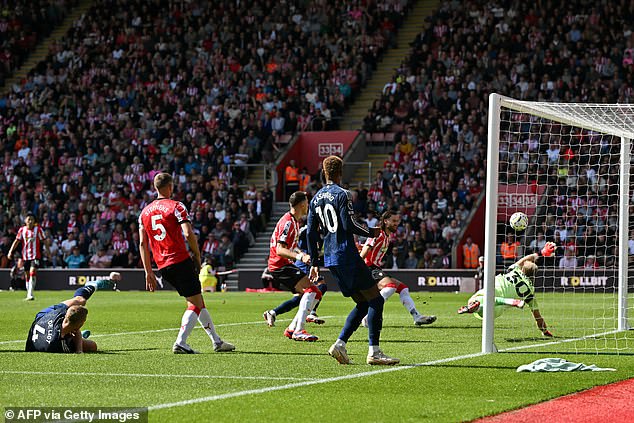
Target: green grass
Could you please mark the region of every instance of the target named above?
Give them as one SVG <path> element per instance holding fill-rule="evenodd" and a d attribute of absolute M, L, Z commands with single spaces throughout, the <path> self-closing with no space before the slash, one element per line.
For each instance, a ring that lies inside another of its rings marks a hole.
<path fill-rule="evenodd" d="M 150 421 L 186 422 L 195 418 L 217 422 L 292 422 L 304 416 L 318 416 L 323 420 L 374 422 L 448 422 L 469 420 L 535 403 L 602 384 L 634 377 L 634 364 L 628 344 L 619 343 L 624 354 L 572 354 L 575 343 L 469 358 L 416 367 L 406 366 L 480 352 L 480 322 L 470 316 L 457 316 L 456 309 L 469 298 L 467 294 L 439 293 L 416 293 L 412 294 L 422 313 L 439 315 L 433 326 L 416 328 L 396 297 L 386 304 L 382 345 L 385 352 L 403 360 L 400 368 L 380 368 L 364 365 L 367 333 L 362 327 L 347 346 L 356 365 L 341 366 L 325 353 L 338 334 L 352 302 L 336 293 L 328 293 L 319 311 L 321 316 L 330 316 L 325 326 L 307 326 L 321 338 L 317 343 L 296 343 L 281 336 L 286 322 L 281 320 L 275 328 L 268 328 L 261 319 L 261 312 L 288 298 L 290 294 L 207 293 L 206 302 L 223 338 L 236 344 L 236 353 L 217 354 L 203 331 L 197 328 L 189 343 L 204 354 L 186 356 L 170 353 L 184 305 L 175 292 L 98 292 L 88 304 L 90 311 L 87 326 L 101 350 L 99 354 L 61 355 L 21 352 L 33 315 L 40 309 L 65 299 L 69 292 L 37 292 L 37 302 L 22 302 L 23 293 L 0 292 L 0 384 L 0 406 L 97 406 L 142 407 L 306 382 L 310 385 L 151 410 Z M 499 329 L 496 343 L 509 347 L 543 343 L 527 311 L 509 310 L 495 323 Z M 561 351 L 556 356 L 599 366 L 617 368 L 617 372 L 544 374 L 515 373 L 518 366 L 553 354 L 546 351 Z M 578 327 L 566 328 L 576 304 L 586 304 L 589 300 L 577 296 L 565 302 L 560 294 L 539 297 L 544 314 L 561 341 L 583 333 Z M 183 378 L 175 375 L 207 375 L 211 378 Z M 365 372 L 376 372 L 363 377 L 347 378 Z M 343 377 L 343 379 L 318 383 L 321 379 Z M 587 340 L 581 343 L 592 352 L 593 348 Z M 56 374 L 24 374 L 29 371 Z M 290 313 L 279 318 L 293 317 Z"/>

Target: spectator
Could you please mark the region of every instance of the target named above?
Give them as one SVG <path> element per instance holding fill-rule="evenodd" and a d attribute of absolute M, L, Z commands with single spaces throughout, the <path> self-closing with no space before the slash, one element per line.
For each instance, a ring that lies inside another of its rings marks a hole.
<path fill-rule="evenodd" d="M 79 248 L 76 246 L 72 248 L 72 254 L 65 258 L 65 262 L 69 269 L 77 269 L 85 267 L 85 257 L 80 254 Z"/>
<path fill-rule="evenodd" d="M 501 244 L 500 249 L 500 255 L 504 265 L 507 266 L 517 261 L 518 255 L 518 250 L 520 243 L 514 239 L 513 234 L 507 234 L 506 241 Z"/>
<path fill-rule="evenodd" d="M 467 235 L 466 241 L 463 247 L 463 264 L 466 269 L 474 269 L 478 267 L 478 257 L 480 257 L 480 250 L 477 244 L 473 243 L 472 237 L 469 235 Z"/>
<path fill-rule="evenodd" d="M 290 195 L 299 189 L 300 182 L 299 177 L 299 170 L 296 165 L 294 160 L 291 159 L 289 163 L 285 169 L 285 188 L 286 198 L 290 197 Z"/>
<path fill-rule="evenodd" d="M 107 250 L 102 247 L 98 249 L 96 254 L 92 256 L 89 262 L 89 267 L 94 268 L 99 268 L 101 269 L 106 268 L 110 268 L 112 259 L 111 256 L 107 255 Z"/>
<path fill-rule="evenodd" d="M 405 261 L 404 266 L 407 269 L 416 269 L 418 266 L 418 260 L 413 250 L 409 250 L 408 253 L 408 257 Z"/>
<path fill-rule="evenodd" d="M 574 255 L 573 251 L 569 249 L 565 249 L 564 252 L 564 257 L 561 258 L 559 262 L 559 268 L 562 269 L 575 269 L 577 266 L 577 259 Z"/>

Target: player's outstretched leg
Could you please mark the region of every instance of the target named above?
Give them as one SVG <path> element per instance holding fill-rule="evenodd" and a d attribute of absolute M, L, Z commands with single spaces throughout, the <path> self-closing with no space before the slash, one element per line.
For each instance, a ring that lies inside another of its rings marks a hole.
<path fill-rule="evenodd" d="M 275 320 L 278 315 L 286 313 L 299 306 L 301 299 L 301 295 L 294 295 L 292 298 L 284 302 L 279 305 L 274 309 L 265 311 L 263 314 L 263 318 L 267 323 L 269 327 L 275 326 Z"/>
<path fill-rule="evenodd" d="M 475 301 L 469 302 L 467 305 L 463 306 L 458 309 L 458 314 L 473 313 L 477 312 L 480 308 L 481 304 L 480 301 Z"/>
<path fill-rule="evenodd" d="M 414 320 L 415 325 L 419 326 L 431 324 L 435 322 L 437 318 L 433 315 L 426 316 L 419 313 L 416 308 L 413 300 L 410 295 L 408 287 L 404 283 L 399 283 L 396 290 L 400 297 L 401 302 L 406 309 L 412 316 Z"/>

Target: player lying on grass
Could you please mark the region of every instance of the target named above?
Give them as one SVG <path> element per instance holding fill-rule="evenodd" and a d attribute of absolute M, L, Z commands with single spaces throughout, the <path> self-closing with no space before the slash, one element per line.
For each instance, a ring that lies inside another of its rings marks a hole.
<path fill-rule="evenodd" d="M 318 340 L 317 336 L 308 333 L 304 328 L 307 315 L 314 306 L 314 302 L 321 299 L 322 293 L 317 287 L 310 282 L 306 274 L 295 265 L 294 261 L 300 261 L 306 264 L 310 262 L 310 256 L 301 252 L 296 252 L 299 236 L 300 220 L 307 214 L 308 204 L 306 193 L 302 191 L 295 191 L 289 198 L 290 211 L 284 214 L 277 223 L 270 240 L 270 250 L 267 268 L 273 279 L 273 285 L 278 287 L 282 285 L 294 293 L 301 295 L 298 311 L 290 324 L 284 331 L 284 336 L 295 341 L 305 341 L 312 342 Z"/>
<path fill-rule="evenodd" d="M 264 311 L 263 316 L 269 327 L 273 327 L 278 315 L 288 312 L 299 306 L 301 301 L 302 295 L 298 293 L 294 293 L 293 297 L 277 306 L 275 309 Z M 324 325 L 325 321 L 317 316 L 316 311 L 322 300 L 315 300 L 313 308 L 306 317 L 306 322 Z M 306 233 L 306 225 L 300 229 L 300 231 L 297 248 L 300 252 L 307 254 Z M 294 265 L 307 275 L 311 268 L 301 260 L 295 260 Z M 323 278 L 319 278 L 321 279 L 315 284 L 320 291 L 323 297 L 327 290 L 327 285 Z M 262 279 L 273 280 L 273 276 L 266 269 L 263 273 Z M 323 258 L 320 260 L 323 262 Z"/>
<path fill-rule="evenodd" d="M 496 275 L 495 280 L 495 317 L 501 315 L 505 308 L 516 307 L 522 309 L 526 303 L 530 307 L 536 322 L 537 326 L 544 336 L 553 337 L 552 333 L 548 330 L 545 322 L 540 313 L 538 304 L 535 298 L 535 291 L 533 281 L 538 267 L 535 262 L 539 258 L 539 254 L 533 253 L 522 258 L 517 262 L 509 267 L 508 271 L 504 274 Z M 462 307 L 458 311 L 459 314 L 468 313 L 473 313 L 481 319 L 483 310 L 481 305 L 484 297 L 484 288 L 474 294 L 469 300 L 467 305 Z M 543 248 L 541 252 L 543 257 L 548 257 L 552 255 L 556 247 L 555 243 L 549 241 Z"/>
<path fill-rule="evenodd" d="M 86 321 L 88 310 L 84 307 L 87 301 L 97 289 L 112 289 L 121 279 L 121 275 L 116 272 L 112 272 L 107 279 L 98 280 L 86 283 L 83 287 L 76 290 L 73 298 L 46 308 L 37 313 L 29 331 L 25 351 L 30 352 L 71 353 L 93 352 L 97 351 L 97 344 L 93 341 L 82 338 L 81 329 Z"/>
<path fill-rule="evenodd" d="M 352 298 L 356 304 L 354 309 L 349 314 L 337 341 L 329 348 L 329 354 L 341 364 L 349 364 L 350 360 L 346 348 L 347 341 L 359 327 L 364 316 L 368 315 L 368 341 L 369 345 L 366 363 L 373 365 L 397 365 L 401 360 L 386 355 L 381 351 L 379 342 L 382 323 L 384 301 L 372 276 L 369 269 L 361 258 L 355 244 L 354 234 L 366 237 L 373 237 L 379 234 L 379 228 L 365 228 L 355 221 L 351 192 L 340 187 L 343 171 L 343 160 L 335 156 L 330 156 L 323 160 L 323 170 L 326 183 L 311 200 L 307 223 L 307 238 L 311 264 L 310 277 L 313 282 L 318 281 L 320 251 L 318 247 L 319 233 L 324 237 L 324 266 L 328 268 L 338 284 L 343 295 Z"/>
<path fill-rule="evenodd" d="M 380 223 L 381 230 L 378 236 L 371 238 L 367 238 L 360 254 L 371 271 L 373 279 L 377 282 L 378 287 L 383 298 L 387 301 L 395 292 L 399 294 L 401 303 L 412 316 L 416 326 L 432 324 L 436 320 L 436 316 L 429 316 L 421 315 L 417 310 L 413 300 L 410 295 L 407 285 L 392 277 L 383 271 L 381 267 L 384 256 L 390 244 L 389 236 L 397 231 L 401 219 L 399 214 L 387 211 L 381 216 Z M 367 316 L 362 320 L 362 325 L 367 327 Z"/>

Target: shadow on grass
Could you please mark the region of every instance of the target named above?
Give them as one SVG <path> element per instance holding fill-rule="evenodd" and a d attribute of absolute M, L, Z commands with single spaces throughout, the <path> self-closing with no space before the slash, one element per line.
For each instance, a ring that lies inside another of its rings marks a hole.
<path fill-rule="evenodd" d="M 234 351 L 229 353 L 223 353 L 223 355 L 260 355 L 283 356 L 294 356 L 292 355 L 301 356 L 322 356 L 328 353 L 318 351 L 314 353 L 304 352 L 290 352 L 286 351 L 282 352 L 262 351 Z"/>
<path fill-rule="evenodd" d="M 383 344 L 384 343 L 416 343 L 414 344 L 421 343 L 432 343 L 435 341 L 429 340 L 405 340 L 389 339 L 385 339 L 381 338 L 380 342 Z M 366 343 L 367 345 L 368 340 L 366 339 L 353 339 L 348 341 L 348 343 Z"/>
<path fill-rule="evenodd" d="M 423 325 L 419 326 L 411 325 L 383 325 L 382 328 L 384 329 L 388 328 L 403 329 L 407 329 L 430 330 L 442 330 L 446 329 L 453 330 L 451 329 L 462 330 L 476 330 L 480 331 L 483 329 L 479 326 L 475 326 L 471 327 L 465 326 L 446 326 L 434 324 L 430 325 Z"/>

